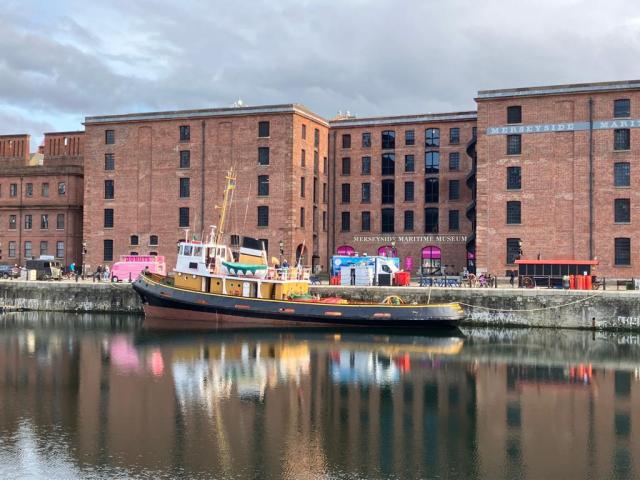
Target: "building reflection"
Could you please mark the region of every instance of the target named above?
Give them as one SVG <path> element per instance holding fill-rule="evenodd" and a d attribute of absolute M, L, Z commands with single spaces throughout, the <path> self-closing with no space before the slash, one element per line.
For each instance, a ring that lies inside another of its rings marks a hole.
<path fill-rule="evenodd" d="M 421 337 L 337 334 L 253 334 L 146 336 L 124 331 L 14 327 L 0 333 L 0 439 L 17 438 L 27 418 L 40 445 L 54 438 L 63 444 L 70 463 L 78 472 L 99 469 L 107 474 L 160 474 L 196 476 L 281 476 L 287 478 L 313 478 L 355 473 L 366 478 L 386 476 L 484 478 L 598 478 L 635 476 L 640 448 L 633 435 L 640 413 L 638 379 L 635 370 L 601 368 L 595 363 L 521 361 L 515 353 L 510 361 L 486 361 L 481 348 L 458 337 Z"/>

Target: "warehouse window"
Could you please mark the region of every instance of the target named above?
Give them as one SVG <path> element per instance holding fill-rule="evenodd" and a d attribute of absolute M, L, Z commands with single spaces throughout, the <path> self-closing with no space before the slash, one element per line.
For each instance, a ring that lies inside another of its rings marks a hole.
<path fill-rule="evenodd" d="M 113 130 L 105 130 L 105 143 L 108 144 L 114 144 L 115 142 L 115 131 Z"/>
<path fill-rule="evenodd" d="M 405 172 L 407 173 L 411 173 L 415 172 L 415 159 L 414 155 L 405 155 Z"/>
<path fill-rule="evenodd" d="M 439 202 L 439 180 L 436 178 L 426 178 L 425 181 L 425 203 L 435 203 Z"/>
<path fill-rule="evenodd" d="M 453 145 L 459 144 L 460 140 L 460 129 L 456 127 L 452 128 L 450 128 L 449 133 L 449 143 Z"/>
<path fill-rule="evenodd" d="M 107 199 L 114 199 L 115 191 L 114 180 L 105 180 L 104 183 L 104 198 Z"/>
<path fill-rule="evenodd" d="M 62 241 L 57 241 L 56 244 L 56 255 L 54 255 L 58 258 L 63 258 L 64 256 L 65 249 L 64 242 Z"/>
<path fill-rule="evenodd" d="M 180 141 L 186 141 L 190 140 L 190 127 L 184 125 L 179 127 L 179 135 Z"/>
<path fill-rule="evenodd" d="M 614 217 L 616 223 L 630 223 L 630 199 L 614 199 L 614 211 L 615 209 Z"/>
<path fill-rule="evenodd" d="M 404 230 L 407 231 L 413 231 L 414 229 L 414 212 L 410 210 L 408 210 L 404 212 Z"/>
<path fill-rule="evenodd" d="M 364 203 L 370 203 L 371 199 L 371 184 L 369 183 L 362 183 L 361 190 L 361 202 Z"/>
<path fill-rule="evenodd" d="M 617 187 L 626 187 L 630 186 L 630 163 L 626 162 L 620 162 L 614 164 L 614 185 Z"/>
<path fill-rule="evenodd" d="M 507 135 L 507 155 L 517 155 L 521 154 L 521 134 L 514 134 L 512 135 Z"/>
<path fill-rule="evenodd" d="M 341 185 L 341 202 L 344 203 L 350 203 L 350 185 L 351 184 L 345 183 Z"/>
<path fill-rule="evenodd" d="M 630 150 L 630 129 L 614 129 L 614 150 Z"/>
<path fill-rule="evenodd" d="M 507 238 L 506 243 L 506 264 L 514 264 L 516 259 L 519 259 L 521 255 L 520 250 L 521 241 L 520 238 Z"/>
<path fill-rule="evenodd" d="M 439 173 L 440 155 L 439 151 L 430 151 L 425 153 L 425 174 L 435 174 Z"/>
<path fill-rule="evenodd" d="M 115 169 L 115 163 L 114 154 L 110 153 L 106 154 L 105 153 L 104 170 L 107 171 L 111 171 Z"/>
<path fill-rule="evenodd" d="M 395 131 L 391 130 L 386 130 L 388 131 L 382 131 L 381 134 L 381 140 L 382 148 L 385 149 L 394 149 L 395 147 Z"/>
<path fill-rule="evenodd" d="M 394 232 L 394 222 L 395 214 L 393 208 L 383 208 L 381 212 L 381 231 L 384 233 L 390 233 Z"/>
<path fill-rule="evenodd" d="M 258 137 L 264 138 L 270 136 L 270 125 L 269 121 L 260 121 L 258 124 Z"/>
<path fill-rule="evenodd" d="M 183 169 L 190 168 L 190 151 L 188 150 L 181 150 L 180 153 L 179 164 L 179 168 Z"/>
<path fill-rule="evenodd" d="M 404 201 L 410 202 L 414 201 L 414 182 L 410 181 L 411 182 L 405 182 L 404 185 Z"/>
<path fill-rule="evenodd" d="M 371 225 L 371 219 L 370 212 L 368 211 L 363 211 L 361 214 L 361 231 L 366 232 L 370 231 Z"/>
<path fill-rule="evenodd" d="M 449 213 L 449 231 L 458 231 L 460 227 L 459 226 L 459 211 L 457 210 L 450 210 Z"/>
<path fill-rule="evenodd" d="M 361 173 L 363 175 L 370 175 L 371 173 L 371 157 L 369 156 L 364 156 L 363 158 L 362 156 Z"/>
<path fill-rule="evenodd" d="M 352 160 L 348 157 L 344 157 L 343 159 L 342 157 L 342 167 L 341 171 L 342 175 L 346 175 L 344 176 L 350 175 L 351 169 L 351 164 L 350 160 Z"/>
<path fill-rule="evenodd" d="M 270 162 L 269 147 L 259 147 L 258 150 L 258 161 L 259 165 L 264 166 L 269 165 Z"/>
<path fill-rule="evenodd" d="M 114 210 L 112 209 L 104 209 L 104 228 L 113 228 L 114 226 Z"/>
<path fill-rule="evenodd" d="M 362 133 L 362 146 L 363 148 L 367 148 L 371 147 L 371 133 L 369 132 L 366 132 Z"/>
<path fill-rule="evenodd" d="M 521 189 L 521 167 L 515 166 L 511 167 L 507 167 L 507 185 L 506 189 L 513 190 Z"/>
<path fill-rule="evenodd" d="M 342 148 L 344 149 L 351 148 L 351 135 L 349 134 L 343 134 L 342 137 Z"/>
<path fill-rule="evenodd" d="M 24 244 L 24 257 L 28 259 L 31 259 L 32 257 L 32 242 L 30 241 L 25 241 Z"/>
<path fill-rule="evenodd" d="M 381 173 L 383 175 L 395 175 L 395 153 L 386 153 L 382 154 Z"/>
<path fill-rule="evenodd" d="M 630 99 L 619 99 L 614 101 L 614 117 L 617 118 L 629 117 L 631 113 L 630 110 Z"/>
<path fill-rule="evenodd" d="M 507 109 L 507 124 L 517 124 L 522 123 L 522 110 L 521 106 L 508 106 Z"/>
<path fill-rule="evenodd" d="M 103 240 L 103 261 L 113 261 L 113 240 L 111 239 L 107 239 Z"/>
<path fill-rule="evenodd" d="M 460 169 L 460 156 L 459 152 L 450 152 L 449 155 L 449 170 L 452 171 L 459 171 Z"/>
<path fill-rule="evenodd" d="M 345 232 L 351 231 L 350 230 L 350 212 L 342 212 L 341 217 L 341 230 Z"/>
<path fill-rule="evenodd" d="M 64 230 L 65 226 L 65 214 L 57 214 L 56 225 L 56 229 L 60 230 Z"/>
<path fill-rule="evenodd" d="M 267 206 L 258 206 L 257 209 L 257 226 L 260 227 L 267 227 L 269 224 L 269 207 Z"/>
<path fill-rule="evenodd" d="M 179 179 L 179 197 L 182 198 L 186 198 L 190 197 L 190 180 L 188 177 L 184 177 Z"/>
<path fill-rule="evenodd" d="M 506 205 L 506 224 L 521 224 L 521 201 L 508 201 Z"/>
<path fill-rule="evenodd" d="M 440 130 L 437 128 L 430 128 L 425 130 L 425 147 L 440 147 Z"/>
<path fill-rule="evenodd" d="M 460 197 L 460 181 L 458 180 L 450 180 L 449 183 L 449 200 L 458 200 Z"/>
<path fill-rule="evenodd" d="M 438 229 L 439 217 L 438 208 L 425 208 L 425 233 L 438 233 Z"/>
<path fill-rule="evenodd" d="M 269 176 L 267 175 L 259 175 L 258 178 L 258 196 L 268 196 L 269 194 Z"/>
<path fill-rule="evenodd" d="M 381 183 L 381 204 L 393 204 L 395 200 L 395 184 L 394 180 L 383 180 Z"/>
<path fill-rule="evenodd" d="M 631 242 L 630 238 L 615 238 L 615 266 L 627 266 L 631 264 Z"/>
<path fill-rule="evenodd" d="M 407 146 L 411 146 L 415 145 L 415 134 L 414 130 L 406 130 L 405 133 L 405 145 Z"/>

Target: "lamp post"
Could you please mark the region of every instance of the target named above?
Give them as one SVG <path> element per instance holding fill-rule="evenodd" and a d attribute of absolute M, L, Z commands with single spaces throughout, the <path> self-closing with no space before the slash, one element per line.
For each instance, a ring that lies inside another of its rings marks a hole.
<path fill-rule="evenodd" d="M 280 261 L 280 265 L 282 265 L 283 258 L 284 254 L 284 244 L 283 240 L 280 240 L 279 243 Z"/>
<path fill-rule="evenodd" d="M 85 268 L 85 258 L 87 251 L 87 244 L 88 243 L 84 242 L 82 244 L 82 276 L 83 280 L 86 279 Z"/>

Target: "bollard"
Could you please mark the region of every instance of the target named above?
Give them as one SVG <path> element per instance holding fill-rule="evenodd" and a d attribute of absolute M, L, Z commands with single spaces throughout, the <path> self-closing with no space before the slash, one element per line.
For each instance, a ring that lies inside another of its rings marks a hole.
<path fill-rule="evenodd" d="M 606 290 L 606 277 L 603 277 L 603 290 Z"/>
<path fill-rule="evenodd" d="M 133 282 L 132 281 L 131 271 L 130 273 L 129 271 L 129 283 Z"/>

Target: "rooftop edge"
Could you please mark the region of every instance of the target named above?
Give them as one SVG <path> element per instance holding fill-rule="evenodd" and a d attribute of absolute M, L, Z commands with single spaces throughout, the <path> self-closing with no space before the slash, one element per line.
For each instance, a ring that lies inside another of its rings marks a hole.
<path fill-rule="evenodd" d="M 627 80 L 623 81 L 586 83 L 555 85 L 503 89 L 479 90 L 475 100 L 481 100 L 495 98 L 524 97 L 528 96 L 553 95 L 579 93 L 617 91 L 621 91 L 635 89 L 640 89 L 640 80 Z"/>

